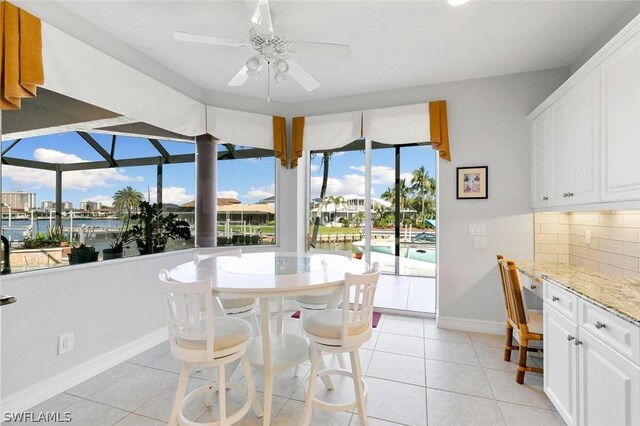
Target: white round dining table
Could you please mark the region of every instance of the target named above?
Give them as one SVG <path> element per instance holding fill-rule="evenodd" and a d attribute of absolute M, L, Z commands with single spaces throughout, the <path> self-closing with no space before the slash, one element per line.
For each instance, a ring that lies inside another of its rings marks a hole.
<path fill-rule="evenodd" d="M 224 297 L 258 298 L 260 302 L 261 320 L 261 345 L 252 352 L 262 357 L 260 365 L 264 366 L 264 413 L 263 424 L 268 425 L 270 421 L 274 370 L 274 364 L 277 369 L 281 359 L 281 368 L 289 368 L 301 361 L 301 356 L 308 357 L 307 343 L 298 336 L 288 335 L 271 336 L 270 321 L 269 298 L 276 298 L 296 296 L 304 294 L 333 292 L 337 296 L 344 283 L 345 273 L 365 273 L 368 266 L 364 261 L 352 259 L 345 256 L 322 253 L 259 252 L 243 254 L 239 256 L 219 256 L 197 262 L 188 262 L 175 267 L 169 271 L 171 279 L 182 282 L 191 282 L 212 278 L 212 295 Z M 334 307 L 339 301 L 339 297 L 333 297 Z"/>

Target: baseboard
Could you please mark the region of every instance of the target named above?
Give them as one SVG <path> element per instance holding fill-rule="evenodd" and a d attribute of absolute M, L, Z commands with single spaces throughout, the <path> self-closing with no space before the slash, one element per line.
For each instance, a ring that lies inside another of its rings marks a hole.
<path fill-rule="evenodd" d="M 168 328 L 162 328 L 143 337 L 83 363 L 26 388 L 3 399 L 0 403 L 3 418 L 5 413 L 15 413 L 22 412 L 54 396 L 71 388 L 92 377 L 109 369 L 122 362 L 159 344 L 168 339 Z"/>
<path fill-rule="evenodd" d="M 439 315 L 437 318 L 437 326 L 440 328 L 458 330 L 472 332 L 477 332 L 490 334 L 503 335 L 505 331 L 505 322 L 481 320 L 464 318 L 450 317 Z"/>

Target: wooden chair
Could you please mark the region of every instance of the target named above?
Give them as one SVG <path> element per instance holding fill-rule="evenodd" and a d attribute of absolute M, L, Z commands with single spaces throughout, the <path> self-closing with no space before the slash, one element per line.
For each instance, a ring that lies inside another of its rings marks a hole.
<path fill-rule="evenodd" d="M 171 352 L 173 356 L 183 362 L 171 414 L 168 425 L 194 425 L 203 424 L 190 421 L 183 414 L 186 405 L 199 395 L 206 394 L 206 406 L 212 406 L 213 392 L 218 389 L 219 421 L 206 425 L 230 425 L 240 420 L 252 407 L 258 418 L 263 415 L 262 410 L 257 398 L 248 357 L 246 351 L 251 338 L 251 326 L 245 319 L 230 317 L 214 317 L 213 306 L 215 299 L 211 294 L 212 279 L 186 283 L 171 281 L 167 270 L 161 270 L 159 277 L 164 286 L 169 326 Z M 214 384 L 210 378 L 209 382 L 185 395 L 191 369 L 195 367 L 203 367 L 209 369 L 218 368 L 218 384 Z M 229 417 L 226 411 L 226 388 L 247 392 L 247 401 Z M 225 366 L 240 359 L 247 385 L 226 381 Z"/>
<path fill-rule="evenodd" d="M 502 280 L 507 317 L 504 361 L 510 361 L 512 350 L 519 350 L 516 383 L 523 384 L 526 371 L 542 373 L 543 369 L 526 365 L 528 352 L 539 352 L 540 348 L 529 347 L 530 341 L 543 341 L 543 320 L 541 311 L 533 310 L 526 310 L 524 306 L 522 288 L 519 278 L 519 274 L 514 262 L 506 259 L 498 254 L 497 258 Z M 520 346 L 512 345 L 514 335 Z"/>
<path fill-rule="evenodd" d="M 220 297 L 219 299 L 225 314 L 241 318 L 251 318 L 255 336 L 260 334 L 260 324 L 258 323 L 256 310 L 257 302 L 255 298 L 226 298 Z M 243 254 L 241 249 L 225 250 L 221 250 L 218 248 L 198 248 L 196 254 L 194 254 L 194 264 L 196 265 L 205 260 L 221 256 L 230 256 L 239 257 Z"/>
<path fill-rule="evenodd" d="M 372 326 L 373 302 L 380 271 L 378 263 L 374 263 L 368 273 L 359 275 L 346 274 L 343 292 L 343 301 L 349 301 L 352 289 L 355 295 L 352 309 L 347 302 L 340 309 L 327 309 L 309 314 L 304 321 L 304 331 L 310 342 L 312 364 L 306 398 L 304 425 L 310 424 L 314 406 L 332 412 L 357 409 L 359 416 L 360 425 L 366 426 L 368 422 L 365 409 L 366 387 L 362 375 L 359 353 L 359 348 L 372 337 Z M 322 401 L 315 396 L 317 379 L 329 375 L 337 374 L 353 378 L 356 401 L 339 404 Z M 342 354 L 346 352 L 350 353 L 351 371 L 344 369 L 322 369 L 322 352 Z"/>

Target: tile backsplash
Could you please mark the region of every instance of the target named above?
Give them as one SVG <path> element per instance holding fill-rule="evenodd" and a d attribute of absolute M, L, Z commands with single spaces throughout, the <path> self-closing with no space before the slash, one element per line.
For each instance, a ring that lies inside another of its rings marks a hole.
<path fill-rule="evenodd" d="M 535 234 L 535 260 L 575 264 L 606 275 L 628 276 L 640 278 L 640 211 L 621 211 L 617 212 L 580 212 L 558 213 L 538 213 L 534 214 Z M 587 244 L 587 234 L 590 234 L 590 240 Z"/>

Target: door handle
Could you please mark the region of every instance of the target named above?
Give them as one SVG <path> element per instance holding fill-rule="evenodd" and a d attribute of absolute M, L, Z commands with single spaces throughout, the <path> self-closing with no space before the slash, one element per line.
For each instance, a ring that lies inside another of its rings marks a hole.
<path fill-rule="evenodd" d="M 2 306 L 12 304 L 16 302 L 17 300 L 17 298 L 13 296 L 1 295 L 0 296 L 0 306 Z"/>

